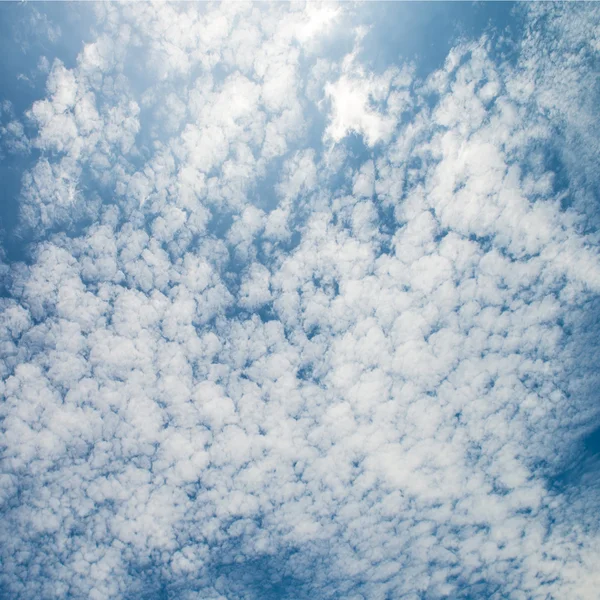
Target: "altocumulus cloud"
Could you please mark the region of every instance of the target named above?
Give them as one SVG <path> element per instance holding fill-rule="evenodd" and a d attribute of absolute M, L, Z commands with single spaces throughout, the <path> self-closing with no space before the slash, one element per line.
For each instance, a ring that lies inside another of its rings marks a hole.
<path fill-rule="evenodd" d="M 1 596 L 8 599 L 113 598 L 231 599 L 296 598 L 394 599 L 481 598 L 595 599 L 600 588 L 598 405 L 600 256 L 598 250 L 600 9 L 595 5 L 507 5 L 490 20 L 485 8 L 438 5 L 224 4 L 104 4 L 54 8 L 44 5 L 1 8 L 30 65 L 17 64 L 2 84 L 1 153 L 18 185 L 5 189 L 0 336 L 2 463 L 0 497 Z M 425 54 L 440 25 L 422 17 L 456 9 L 453 23 L 479 13 L 484 25 L 443 30 L 435 56 Z M 421 52 L 401 53 L 382 22 L 395 17 L 398 38 L 422 37 Z M 84 40 L 75 49 L 67 36 Z"/>

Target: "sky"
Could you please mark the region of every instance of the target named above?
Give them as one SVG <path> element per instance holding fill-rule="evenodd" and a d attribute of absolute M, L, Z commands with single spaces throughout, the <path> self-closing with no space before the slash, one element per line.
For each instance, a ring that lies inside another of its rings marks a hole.
<path fill-rule="evenodd" d="M 0 3 L 0 595 L 1 599 L 276 600 L 597 599 L 600 586 L 600 204 L 600 5 L 592 3 L 102 3 L 24 3 Z"/>

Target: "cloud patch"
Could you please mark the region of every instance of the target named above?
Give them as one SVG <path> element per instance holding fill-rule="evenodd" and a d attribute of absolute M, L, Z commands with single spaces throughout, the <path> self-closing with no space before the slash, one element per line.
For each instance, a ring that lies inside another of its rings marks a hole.
<path fill-rule="evenodd" d="M 593 598 L 599 582 L 594 566 L 600 543 L 590 509 L 597 506 L 593 452 L 575 472 L 570 468 L 599 422 L 595 391 L 597 325 L 592 317 L 600 285 L 600 265 L 590 202 L 597 184 L 585 153 L 579 170 L 569 150 L 577 139 L 596 139 L 564 98 L 565 82 L 556 76 L 556 59 L 570 69 L 569 98 L 590 110 L 598 46 L 588 22 L 598 23 L 596 7 L 580 7 L 572 21 L 561 7 L 523 8 L 524 32 L 513 40 L 511 60 L 499 61 L 494 44 L 505 43 L 493 32 L 454 44 L 444 64 L 422 80 L 407 61 L 376 71 L 360 51 L 361 13 L 345 6 L 212 6 L 128 4 L 97 7 L 97 38 L 84 45 L 75 64 L 50 62 L 45 90 L 25 116 L 37 129 L 31 139 L 10 120 L 3 151 L 32 151 L 34 164 L 22 170 L 21 231 L 30 231 L 27 262 L 8 262 L 0 308 L 2 449 L 1 590 L 10 597 L 346 598 L 545 597 Z M 350 51 L 319 60 L 316 49 L 334 46 L 336 29 L 349 22 L 358 34 Z"/>

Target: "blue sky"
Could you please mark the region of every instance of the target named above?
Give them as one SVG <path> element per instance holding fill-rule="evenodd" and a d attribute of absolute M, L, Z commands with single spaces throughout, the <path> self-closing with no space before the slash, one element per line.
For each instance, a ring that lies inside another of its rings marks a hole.
<path fill-rule="evenodd" d="M 133 598 L 190 600 L 515 598 L 595 599 L 599 588 L 600 420 L 598 399 L 600 255 L 598 199 L 600 10 L 594 3 L 341 3 L 337 4 L 0 3 L 0 200 L 0 371 L 1 375 L 0 596 L 4 598 Z"/>

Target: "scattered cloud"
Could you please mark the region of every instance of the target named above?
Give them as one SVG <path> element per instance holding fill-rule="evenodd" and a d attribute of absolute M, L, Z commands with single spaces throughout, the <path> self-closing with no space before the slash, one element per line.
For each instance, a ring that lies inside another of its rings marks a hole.
<path fill-rule="evenodd" d="M 590 511 L 598 511 L 593 456 L 579 476 L 567 468 L 599 422 L 596 395 L 598 344 L 594 312 L 600 287 L 600 263 L 591 203 L 599 182 L 591 166 L 598 139 L 593 110 L 597 99 L 598 11 L 594 5 L 578 6 L 574 17 L 562 6 L 519 7 L 524 26 L 509 61 L 497 33 L 454 43 L 444 64 L 421 80 L 408 60 L 376 70 L 361 49 L 361 10 L 339 5 L 191 5 L 131 3 L 95 6 L 96 39 L 84 45 L 74 64 L 36 57 L 47 84 L 20 124 L 9 103 L 2 107 L 2 151 L 30 153 L 33 163 L 22 170 L 19 234 L 29 233 L 27 261 L 1 264 L 7 292 L 0 300 L 2 470 L 0 591 L 8 597 L 347 598 L 593 598 L 599 584 L 600 533 Z M 350 23 L 355 40 L 343 57 L 316 58 L 338 29 Z M 578 163 L 576 147 L 586 140 Z"/>

